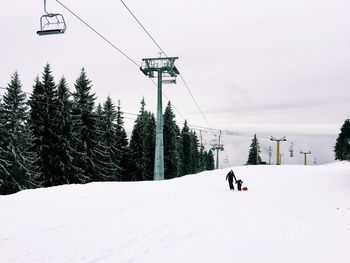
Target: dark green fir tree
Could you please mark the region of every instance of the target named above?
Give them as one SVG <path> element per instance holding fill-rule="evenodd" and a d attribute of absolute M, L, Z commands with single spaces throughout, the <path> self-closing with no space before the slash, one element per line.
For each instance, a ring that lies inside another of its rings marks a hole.
<path fill-rule="evenodd" d="M 42 82 L 37 77 L 30 100 L 31 111 L 30 112 L 30 123 L 33 131 L 35 147 L 39 157 L 38 165 L 40 166 L 42 176 L 41 180 L 44 187 L 52 186 L 57 183 L 59 161 L 58 160 L 57 153 L 59 146 L 59 135 L 57 134 L 58 126 L 57 113 L 58 115 L 58 108 L 57 89 L 51 70 L 51 66 L 48 64 L 44 67 L 44 71 L 42 75 Z"/>
<path fill-rule="evenodd" d="M 58 85 L 57 92 L 57 98 L 58 102 L 57 107 L 57 114 L 56 118 L 57 124 L 57 128 L 56 133 L 58 137 L 58 142 L 56 146 L 56 171 L 57 173 L 54 179 L 54 184 L 57 185 L 75 183 L 80 183 L 81 179 L 84 175 L 83 174 L 83 170 L 73 164 L 73 158 L 74 156 L 78 158 L 79 155 L 72 146 L 73 136 L 73 124 L 71 112 L 72 112 L 72 102 L 70 99 L 70 94 L 67 83 L 64 77 L 62 77 Z"/>
<path fill-rule="evenodd" d="M 183 175 L 191 174 L 192 173 L 193 163 L 193 144 L 192 146 L 193 141 L 191 133 L 187 123 L 187 120 L 185 120 L 184 127 L 183 127 L 181 132 L 182 150 L 182 155 L 183 171 Z"/>
<path fill-rule="evenodd" d="M 215 168 L 214 154 L 213 153 L 211 149 L 210 149 L 207 154 L 206 157 L 207 157 L 206 170 L 214 170 Z"/>
<path fill-rule="evenodd" d="M 120 168 L 119 166 L 121 158 L 121 153 L 117 147 L 117 142 L 116 127 L 115 120 L 116 122 L 117 113 L 114 105 L 111 98 L 108 96 L 106 101 L 103 105 L 103 109 L 99 105 L 97 108 L 97 123 L 99 123 L 98 128 L 99 126 L 98 132 L 99 136 L 98 143 L 95 148 L 94 155 L 94 161 L 96 168 L 96 176 L 98 176 L 97 181 L 120 181 L 122 175 L 120 172 Z"/>
<path fill-rule="evenodd" d="M 19 78 L 19 74 L 16 71 L 11 78 L 11 82 L 7 86 L 6 92 L 3 98 L 4 100 L 0 107 L 0 127 L 2 135 L 0 139 L 0 194 L 10 194 L 25 189 L 34 188 L 39 186 L 38 175 L 38 168 L 34 165 L 37 160 L 37 156 L 33 150 L 33 138 L 28 127 L 28 107 L 26 103 L 26 95 L 22 90 L 22 86 Z"/>
<path fill-rule="evenodd" d="M 119 99 L 118 102 L 116 114 L 116 145 L 115 145 L 121 155 L 120 157 L 119 168 L 117 172 L 120 177 L 121 180 L 128 180 L 127 177 L 127 170 L 129 151 L 127 134 L 124 128 L 124 120 L 123 113 L 121 110 L 121 103 Z"/>
<path fill-rule="evenodd" d="M 93 159 L 94 157 L 94 150 L 97 143 L 98 134 L 97 131 L 96 115 L 94 111 L 95 99 L 96 101 L 95 94 L 91 94 L 91 89 L 92 87 L 91 82 L 87 77 L 85 70 L 83 68 L 75 83 L 75 92 L 72 93 L 73 99 L 72 117 L 73 125 L 73 141 L 72 146 L 78 155 L 74 159 L 74 165 L 78 167 L 84 171 L 84 176 L 81 180 L 81 183 L 86 183 L 95 180 L 95 168 Z"/>
<path fill-rule="evenodd" d="M 247 163 L 249 165 L 256 165 L 261 163 L 260 150 L 259 142 L 255 134 L 254 137 L 252 140 L 250 147 Z"/>
<path fill-rule="evenodd" d="M 155 119 L 153 115 L 149 112 L 145 110 L 145 102 L 142 98 L 141 104 L 141 108 L 140 113 L 137 118 L 135 122 L 130 141 L 129 150 L 130 148 L 129 165 L 128 169 L 129 173 L 129 178 L 134 181 L 139 180 L 153 180 L 154 166 L 155 130 Z"/>
<path fill-rule="evenodd" d="M 338 136 L 334 149 L 335 156 L 335 160 L 341 160 L 339 161 L 346 160 L 350 160 L 350 120 L 348 119 L 347 118 L 341 128 L 341 131 Z"/>
<path fill-rule="evenodd" d="M 201 171 L 200 156 L 200 154 L 198 150 L 199 143 L 198 138 L 195 131 L 190 131 L 191 144 L 191 148 L 192 154 L 191 153 L 192 161 L 191 174 L 193 174 L 197 173 Z"/>
<path fill-rule="evenodd" d="M 165 109 L 164 118 L 163 138 L 164 142 L 164 175 L 165 179 L 169 179 L 181 176 L 180 166 L 181 168 L 180 159 L 181 150 L 180 145 L 181 141 L 180 140 L 180 130 L 175 121 L 175 115 L 172 109 L 170 101 Z"/>

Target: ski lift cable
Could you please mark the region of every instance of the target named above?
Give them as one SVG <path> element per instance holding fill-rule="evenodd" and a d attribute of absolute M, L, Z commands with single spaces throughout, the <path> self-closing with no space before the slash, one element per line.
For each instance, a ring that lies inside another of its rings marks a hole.
<path fill-rule="evenodd" d="M 175 106 L 172 102 L 172 106 L 175 110 L 182 118 L 184 120 L 186 119 L 182 114 Z M 169 101 L 171 101 L 168 96 L 163 92 L 165 91 L 162 91 L 162 96 L 163 96 Z M 150 79 L 157 88 L 157 85 L 155 81 L 151 78 Z"/>
<path fill-rule="evenodd" d="M 130 61 L 134 64 L 139 68 L 140 67 L 136 62 L 120 49 L 116 46 L 109 40 L 101 34 L 95 29 L 85 21 L 81 18 L 74 12 L 69 8 L 61 2 L 58 0 L 56 0 L 57 2 L 69 12 L 84 24 L 88 27 L 105 41 L 109 44 L 115 49 L 123 55 Z M 185 119 L 184 117 L 177 108 L 173 105 L 172 105 L 179 115 L 184 119 Z M 163 95 L 169 102 L 170 100 L 163 91 Z M 157 86 L 157 84 L 151 79 L 153 83 Z"/>
<path fill-rule="evenodd" d="M 98 31 L 85 21 L 81 18 L 69 8 L 61 2 L 58 0 L 55 1 L 59 3 L 59 4 L 74 16 L 85 25 L 89 28 L 106 42 L 110 45 L 116 50 L 120 53 L 139 68 L 141 66 L 130 57 L 124 52 L 104 36 L 98 32 Z"/>
<path fill-rule="evenodd" d="M 125 3 L 123 0 L 120 0 L 120 1 L 125 7 L 128 11 L 133 17 L 136 21 L 150 38 L 153 42 L 166 57 L 168 58 L 167 54 L 164 51 L 161 47 L 155 40 L 152 36 L 139 20 L 135 15 Z M 213 129 L 211 127 L 208 121 L 200 107 L 197 101 L 193 95 L 187 83 L 181 73 L 179 73 L 179 75 L 189 93 L 197 107 L 202 116 L 206 123 L 209 128 L 213 134 L 214 135 Z"/>
<path fill-rule="evenodd" d="M 142 28 L 155 44 L 166 57 L 168 57 L 164 51 L 151 35 L 148 31 L 142 24 L 139 20 L 130 9 L 124 2 L 125 1 L 121 0 L 120 1 L 124 6 L 137 22 Z"/>
<path fill-rule="evenodd" d="M 301 149 L 302 150 L 306 151 L 307 150 L 303 147 L 289 140 L 286 141 L 294 144 L 292 145 L 295 146 Z"/>

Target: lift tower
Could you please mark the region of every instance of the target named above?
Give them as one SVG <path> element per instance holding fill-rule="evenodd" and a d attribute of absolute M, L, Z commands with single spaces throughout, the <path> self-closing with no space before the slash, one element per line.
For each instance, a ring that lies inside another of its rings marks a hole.
<path fill-rule="evenodd" d="M 154 170 L 154 180 L 164 180 L 164 157 L 163 134 L 163 123 L 162 100 L 162 84 L 171 84 L 176 83 L 176 77 L 179 73 L 178 69 L 174 65 L 175 61 L 179 57 L 166 57 L 162 58 L 160 57 L 158 58 L 146 58 L 142 59 L 142 64 L 140 70 L 147 76 L 151 78 L 158 78 L 157 105 L 156 135 L 155 155 Z M 167 78 L 163 80 L 163 76 Z"/>
<path fill-rule="evenodd" d="M 304 154 L 304 165 L 307 165 L 307 155 L 312 153 L 310 152 L 312 151 L 306 151 L 308 152 L 304 151 L 300 151 L 300 154 Z"/>
<path fill-rule="evenodd" d="M 276 165 L 280 165 L 281 163 L 280 147 L 280 142 L 282 141 L 286 141 L 286 137 L 285 136 L 281 138 L 275 138 L 271 136 L 270 140 L 272 141 L 276 141 L 277 143 L 277 150 Z"/>
<path fill-rule="evenodd" d="M 219 169 L 219 150 L 222 151 L 224 150 L 224 146 L 221 140 L 221 129 L 219 132 L 218 141 L 216 138 L 216 133 L 215 135 L 215 139 L 211 141 L 211 145 L 213 150 L 216 150 L 216 169 Z"/>

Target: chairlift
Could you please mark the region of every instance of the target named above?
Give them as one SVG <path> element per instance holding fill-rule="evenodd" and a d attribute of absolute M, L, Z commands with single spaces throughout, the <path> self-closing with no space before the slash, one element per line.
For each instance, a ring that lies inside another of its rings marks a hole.
<path fill-rule="evenodd" d="M 290 155 L 290 157 L 294 157 L 294 153 L 293 144 L 292 142 L 289 149 Z"/>
<path fill-rule="evenodd" d="M 46 35 L 61 34 L 65 32 L 66 28 L 66 24 L 63 15 L 56 13 L 48 13 L 46 9 L 46 0 L 44 0 L 44 10 L 46 14 L 42 15 L 40 19 L 40 30 L 37 31 L 37 34 L 40 36 Z"/>

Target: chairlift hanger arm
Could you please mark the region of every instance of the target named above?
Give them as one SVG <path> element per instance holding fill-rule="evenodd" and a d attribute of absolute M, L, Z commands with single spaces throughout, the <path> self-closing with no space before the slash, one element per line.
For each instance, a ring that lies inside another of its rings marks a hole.
<path fill-rule="evenodd" d="M 46 0 L 44 0 L 44 10 L 47 15 L 50 15 L 49 11 L 48 13 L 46 7 L 47 6 L 46 4 Z"/>

